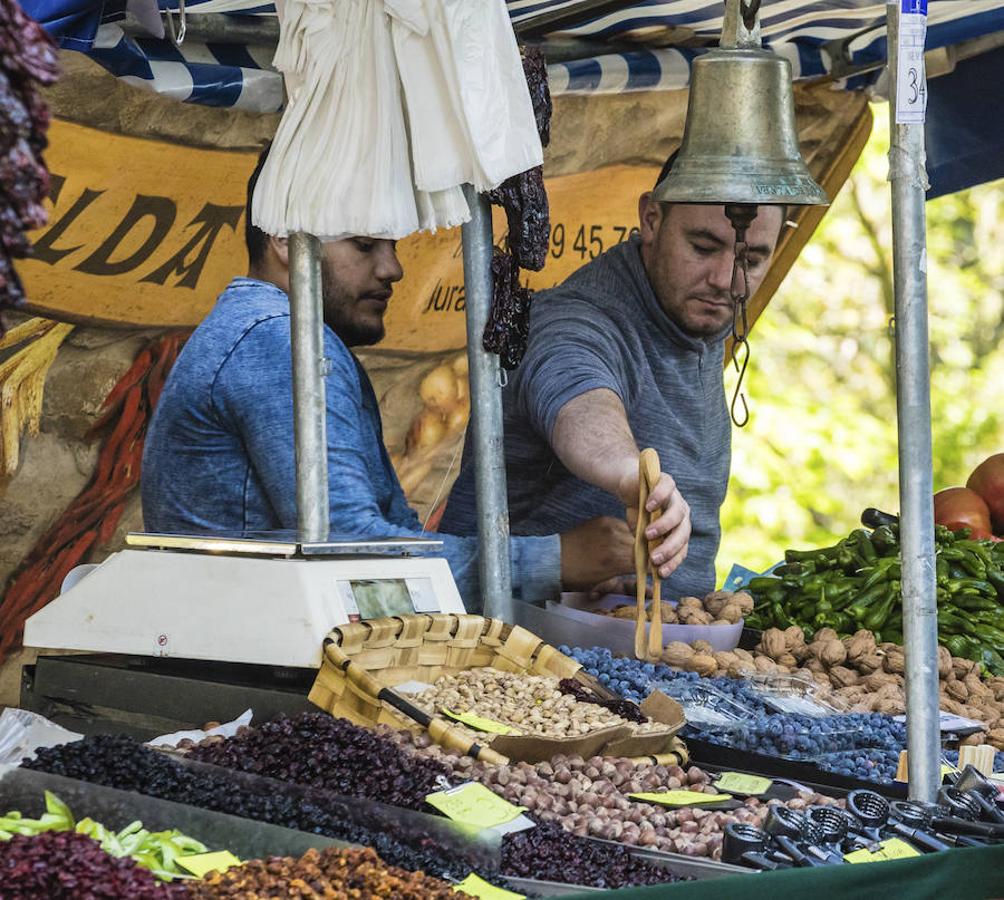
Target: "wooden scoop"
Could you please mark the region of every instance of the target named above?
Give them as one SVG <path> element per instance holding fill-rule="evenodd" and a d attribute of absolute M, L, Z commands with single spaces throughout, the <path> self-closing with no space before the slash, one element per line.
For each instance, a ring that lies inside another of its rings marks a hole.
<path fill-rule="evenodd" d="M 645 536 L 645 529 L 660 515 L 658 510 L 653 513 L 646 512 L 645 507 L 650 493 L 660 479 L 661 467 L 658 455 L 654 449 L 649 448 L 642 451 L 639 457 L 639 502 L 634 551 L 637 591 L 635 646 L 635 658 L 657 661 L 661 658 L 662 651 L 661 582 L 657 568 L 651 563 L 650 552 L 658 544 L 658 540 L 649 542 Z M 653 593 L 650 621 L 646 609 L 647 582 L 650 571 L 653 579 Z M 645 632 L 646 622 L 648 622 L 648 639 L 646 648 Z"/>

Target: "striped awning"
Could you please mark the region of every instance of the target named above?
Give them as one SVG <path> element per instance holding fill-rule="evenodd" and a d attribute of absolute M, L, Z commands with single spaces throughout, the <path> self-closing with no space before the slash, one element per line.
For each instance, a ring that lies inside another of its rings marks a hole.
<path fill-rule="evenodd" d="M 704 45 L 715 45 L 722 27 L 723 0 L 628 0 L 612 11 L 575 15 L 583 0 L 509 0 L 508 6 L 516 31 L 533 27 L 535 18 L 560 12 L 569 14 L 546 38 L 572 39 L 581 50 L 580 58 L 551 64 L 549 71 L 552 92 L 557 95 L 680 89 L 688 85 L 691 62 Z M 81 49 L 115 75 L 131 83 L 183 101 L 272 113 L 282 106 L 281 78 L 270 67 L 272 46 L 225 43 L 201 43 L 187 38 L 179 48 L 168 36 L 141 36 L 127 22 L 126 12 L 155 0 L 131 0 L 105 5 L 95 32 L 93 20 L 80 14 L 86 0 L 26 0 L 23 5 L 71 49 Z M 796 79 L 848 74 L 884 60 L 886 3 L 873 0 L 763 0 L 761 22 L 764 45 L 789 59 Z M 1004 0 L 929 0 L 928 50 L 935 50 L 1004 31 Z M 186 0 L 185 9 L 190 22 L 205 14 L 273 17 L 274 5 L 255 5 L 249 0 Z M 841 81 L 847 87 L 860 88 L 874 80 L 875 71 Z M 158 0 L 161 10 L 177 10 L 177 0 Z M 66 25 L 87 21 L 91 35 Z M 70 16 L 63 7 L 72 7 L 78 17 Z"/>

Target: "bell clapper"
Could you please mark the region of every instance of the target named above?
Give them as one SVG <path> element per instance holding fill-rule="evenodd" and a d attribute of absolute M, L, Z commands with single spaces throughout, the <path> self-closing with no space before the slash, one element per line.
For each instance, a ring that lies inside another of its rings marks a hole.
<path fill-rule="evenodd" d="M 746 399 L 741 390 L 750 355 L 748 339 L 748 323 L 747 306 L 750 296 L 748 266 L 748 245 L 746 241 L 746 232 L 758 213 L 758 207 L 752 204 L 734 203 L 725 205 L 725 214 L 735 230 L 734 261 L 730 292 L 733 305 L 732 347 L 731 352 L 733 364 L 739 375 L 730 407 L 731 419 L 737 427 L 743 428 L 749 421 L 749 410 Z M 736 414 L 737 402 L 742 403 L 743 413 L 741 421 Z"/>

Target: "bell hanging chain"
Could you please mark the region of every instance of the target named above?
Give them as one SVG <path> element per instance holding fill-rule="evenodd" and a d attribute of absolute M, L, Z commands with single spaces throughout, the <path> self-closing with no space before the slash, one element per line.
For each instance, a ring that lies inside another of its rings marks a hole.
<path fill-rule="evenodd" d="M 748 404 L 741 390 L 750 359 L 748 312 L 748 302 L 750 298 L 748 248 L 746 233 L 749 226 L 758 214 L 757 206 L 748 204 L 726 204 L 725 212 L 735 231 L 734 260 L 730 291 L 733 308 L 732 339 L 731 355 L 733 364 L 739 375 L 730 406 L 730 413 L 733 423 L 740 428 L 744 427 L 750 419 Z M 740 402 L 742 406 L 742 418 L 737 417 L 736 408 Z"/>

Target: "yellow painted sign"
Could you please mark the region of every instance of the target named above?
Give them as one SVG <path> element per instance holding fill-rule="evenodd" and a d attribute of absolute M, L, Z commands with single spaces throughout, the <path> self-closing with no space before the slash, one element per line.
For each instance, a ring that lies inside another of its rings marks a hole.
<path fill-rule="evenodd" d="M 200 149 L 113 134 L 55 119 L 46 158 L 53 177 L 50 223 L 34 234 L 35 256 L 19 264 L 32 310 L 52 318 L 144 327 L 195 327 L 233 276 L 246 273 L 247 261 L 243 235 L 246 183 L 257 159 L 254 153 Z M 626 239 L 637 222 L 637 196 L 651 187 L 657 173 L 652 167 L 614 166 L 593 172 L 557 177 L 547 181 L 552 220 L 547 266 L 540 273 L 526 273 L 531 287 L 538 289 L 554 285 L 609 247 Z M 380 350 L 440 352 L 465 346 L 463 270 L 459 229 L 414 235 L 398 243 L 405 274 L 387 312 L 387 335 Z M 505 233 L 505 215 L 495 209 L 495 236 L 500 241 Z"/>

